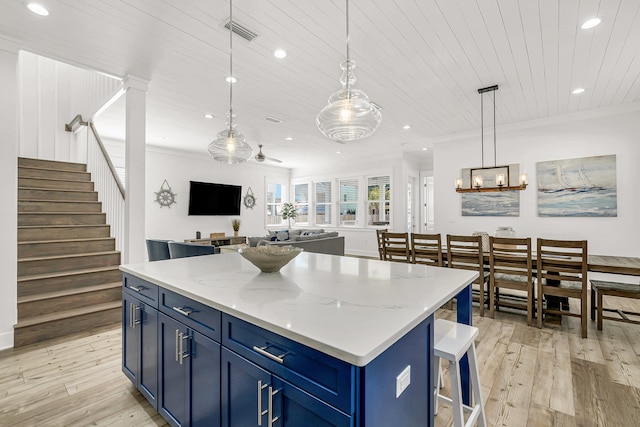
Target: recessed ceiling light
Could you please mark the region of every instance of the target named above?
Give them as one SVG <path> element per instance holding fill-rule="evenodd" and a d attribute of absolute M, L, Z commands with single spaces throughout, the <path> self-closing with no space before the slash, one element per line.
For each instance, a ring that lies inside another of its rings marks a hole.
<path fill-rule="evenodd" d="M 285 137 L 285 140 L 290 141 L 294 140 L 293 139 L 293 137 Z"/>
<path fill-rule="evenodd" d="M 283 49 L 276 49 L 273 53 L 274 57 L 281 59 L 285 58 L 287 56 L 287 52 Z"/>
<path fill-rule="evenodd" d="M 214 118 L 214 115 L 210 114 L 205 114 L 204 117 L 208 119 L 210 119 Z"/>
<path fill-rule="evenodd" d="M 407 130 L 411 128 L 411 125 L 407 124 L 403 126 L 403 129 Z"/>
<path fill-rule="evenodd" d="M 336 154 L 341 154 L 341 151 L 336 151 Z"/>
<path fill-rule="evenodd" d="M 29 3 L 27 6 L 30 11 L 38 15 L 43 16 L 47 16 L 50 14 L 48 10 L 43 6 L 39 4 L 35 3 Z"/>
<path fill-rule="evenodd" d="M 594 18 L 589 19 L 582 24 L 581 28 L 584 29 L 589 29 L 594 27 L 600 24 L 601 23 L 601 19 L 596 17 Z"/>
<path fill-rule="evenodd" d="M 585 89 L 581 87 L 577 88 L 572 91 L 572 94 L 580 94 L 586 91 L 585 90 Z"/>
<path fill-rule="evenodd" d="M 423 151 L 428 151 L 428 148 L 427 147 L 423 147 L 422 150 Z"/>
<path fill-rule="evenodd" d="M 237 82 L 237 80 L 236 78 L 232 76 L 229 76 L 225 78 L 225 81 L 229 83 L 231 83 L 233 84 Z"/>

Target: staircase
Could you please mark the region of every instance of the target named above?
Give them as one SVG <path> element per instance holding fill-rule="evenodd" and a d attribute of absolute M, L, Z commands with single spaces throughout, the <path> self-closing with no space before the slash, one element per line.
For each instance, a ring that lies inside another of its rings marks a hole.
<path fill-rule="evenodd" d="M 120 253 L 115 250 L 115 239 L 110 237 L 110 229 L 93 186 L 90 175 L 83 164 L 21 158 L 18 161 L 18 270 L 17 299 L 18 321 L 14 328 L 14 346 L 17 347 L 121 322 L 121 275 L 119 271 Z"/>

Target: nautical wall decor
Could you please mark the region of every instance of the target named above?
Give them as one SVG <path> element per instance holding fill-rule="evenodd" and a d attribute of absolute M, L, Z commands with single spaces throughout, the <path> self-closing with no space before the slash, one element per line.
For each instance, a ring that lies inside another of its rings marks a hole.
<path fill-rule="evenodd" d="M 172 204 L 176 203 L 175 199 L 177 194 L 172 192 L 170 187 L 166 179 L 165 179 L 159 191 L 160 192 L 155 192 L 156 197 L 155 202 L 159 203 L 161 207 L 169 207 L 169 209 Z"/>
<path fill-rule="evenodd" d="M 539 162 L 536 165 L 538 191 L 538 216 L 547 217 L 617 217 L 616 155 L 611 155 Z"/>

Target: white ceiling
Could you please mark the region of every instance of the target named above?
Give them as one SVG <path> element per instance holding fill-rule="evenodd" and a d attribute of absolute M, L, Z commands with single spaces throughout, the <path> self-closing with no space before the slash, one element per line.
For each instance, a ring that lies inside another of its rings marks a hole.
<path fill-rule="evenodd" d="M 371 138 L 342 146 L 323 137 L 316 128 L 315 118 L 331 93 L 339 89 L 340 62 L 345 58 L 345 3 L 341 0 L 234 0 L 234 19 L 260 35 L 251 43 L 234 35 L 234 106 L 239 129 L 256 151 L 260 142 L 266 155 L 284 160 L 283 167 L 302 167 L 357 157 L 364 160 L 424 155 L 435 139 L 480 128 L 480 98 L 476 89 L 498 83 L 496 122 L 500 125 L 620 105 L 640 101 L 640 0 L 350 0 L 351 57 L 357 62 L 357 87 L 383 108 L 383 124 Z M 122 77 L 131 75 L 149 80 L 147 138 L 150 144 L 205 153 L 216 133 L 225 128 L 224 117 L 228 109 L 229 37 L 223 26 L 229 16 L 229 2 L 222 0 L 40 0 L 52 13 L 44 19 L 27 11 L 24 0 L 0 0 L 0 33 L 21 41 L 24 49 L 48 57 Z M 595 29 L 582 30 L 579 25 L 595 15 L 603 19 Z M 287 49 L 287 59 L 277 60 L 271 53 L 277 48 Z M 266 115 L 284 119 L 280 125 L 266 121 Z M 570 94 L 578 86 L 587 89 L 582 95 Z M 204 119 L 205 112 L 215 115 L 215 119 Z"/>

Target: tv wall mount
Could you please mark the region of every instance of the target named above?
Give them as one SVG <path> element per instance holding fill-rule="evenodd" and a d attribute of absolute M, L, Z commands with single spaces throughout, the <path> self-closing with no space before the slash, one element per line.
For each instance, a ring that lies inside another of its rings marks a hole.
<path fill-rule="evenodd" d="M 245 196 L 244 197 L 243 202 L 246 208 L 253 209 L 256 203 L 256 199 L 252 191 L 251 187 L 249 187 Z"/>
<path fill-rule="evenodd" d="M 155 201 L 160 204 L 161 207 L 170 207 L 172 204 L 176 203 L 175 199 L 177 194 L 171 191 L 171 188 L 168 183 L 166 179 L 165 179 L 158 192 L 155 192 L 156 197 Z"/>

